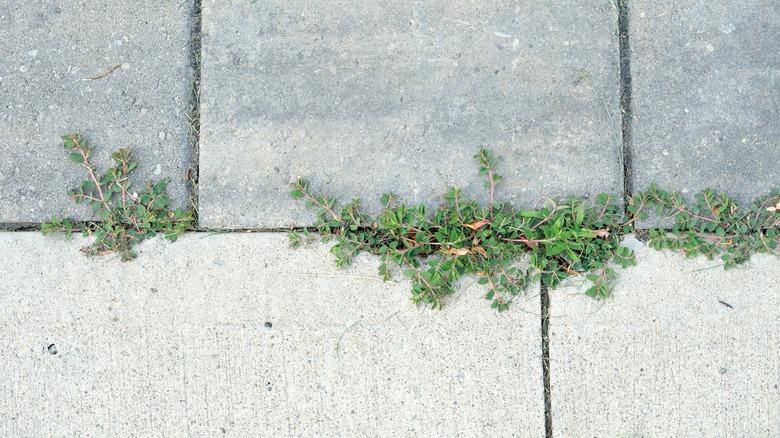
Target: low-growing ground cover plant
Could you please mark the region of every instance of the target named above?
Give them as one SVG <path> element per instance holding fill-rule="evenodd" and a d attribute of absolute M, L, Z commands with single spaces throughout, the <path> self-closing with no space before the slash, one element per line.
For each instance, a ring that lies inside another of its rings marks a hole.
<path fill-rule="evenodd" d="M 489 196 L 485 204 L 464 197 L 458 188 L 449 189 L 441 208 L 429 215 L 424 205 L 410 206 L 399 204 L 394 194 L 382 195 L 382 211 L 374 216 L 366 215 L 357 199 L 338 208 L 335 198 L 315 194 L 303 178 L 293 182 L 291 196 L 305 200 L 307 207 L 316 209 L 315 234 L 307 229 L 290 232 L 289 237 L 292 248 L 315 241 L 335 241 L 331 249 L 338 267 L 349 266 L 354 257 L 364 251 L 380 256 L 379 274 L 385 279 L 391 278 L 391 266 L 398 266 L 412 282 L 412 301 L 442 308 L 447 296 L 454 293 L 459 277 L 476 274 L 479 283 L 489 287 L 485 297 L 497 311 L 506 310 L 514 297 L 523 292 L 529 283 L 538 280 L 544 288 L 554 289 L 569 276 L 582 276 L 591 283 L 585 294 L 595 298 L 608 298 L 616 265 L 625 268 L 636 264 L 633 251 L 619 244 L 622 236 L 633 231 L 636 221 L 648 218 L 651 211 L 675 221 L 671 229 L 652 229 L 647 232 L 649 245 L 656 249 L 680 250 L 689 258 L 702 254 L 711 259 L 720 253 L 726 269 L 748 260 L 753 252 L 780 254 L 780 194 L 776 191 L 758 200 L 742 213 L 733 200 L 706 190 L 696 195 L 694 205 L 686 205 L 681 196 L 651 187 L 630 197 L 624 205 L 616 202 L 616 197 L 601 193 L 592 204 L 575 197 L 551 202 L 537 210 L 519 210 L 495 199 L 496 187 L 502 178 L 494 172 L 498 161 L 490 150 L 482 149 L 476 154 Z"/>
<path fill-rule="evenodd" d="M 381 196 L 382 209 L 376 216 L 365 213 L 357 199 L 339 207 L 335 198 L 315 194 L 304 179 L 293 181 L 291 195 L 306 201 L 306 206 L 317 210 L 314 226 L 289 232 L 291 247 L 318 241 L 335 243 L 331 248 L 338 267 L 346 267 L 363 251 L 380 257 L 379 274 L 387 281 L 397 268 L 412 281 L 412 302 L 442 308 L 464 275 L 474 275 L 488 289 L 485 297 L 495 309 L 502 311 L 533 282 L 539 281 L 544 289 L 555 289 L 564 279 L 578 275 L 591 283 L 585 293 L 594 298 L 608 298 L 616 267 L 626 268 L 636 263 L 632 250 L 619 244 L 623 236 L 634 231 L 637 221 L 648 220 L 651 215 L 673 221 L 670 227 L 635 231 L 653 248 L 680 251 L 689 257 L 703 255 L 711 259 L 719 255 L 726 270 L 748 260 L 753 253 L 760 252 L 780 255 L 780 192 L 774 190 L 743 210 L 729 197 L 707 189 L 695 195 L 692 205 L 675 193 L 670 193 L 653 186 L 620 202 L 616 197 L 601 193 L 593 202 L 575 197 L 552 201 L 536 210 L 519 210 L 495 198 L 497 187 L 502 179 L 495 171 L 498 161 L 491 151 L 483 148 L 475 155 L 487 189 L 486 203 L 467 198 L 458 187 L 449 189 L 440 208 L 428 213 L 424 205 L 406 206 L 391 193 Z M 87 172 L 87 179 L 69 193 L 76 203 L 89 205 L 100 220 L 81 222 L 56 217 L 41 226 L 43 234 L 83 232 L 96 238 L 94 243 L 82 249 L 88 256 L 118 253 L 124 262 L 137 257 L 132 245 L 159 234 L 172 241 L 185 231 L 197 229 L 192 211 L 170 210 L 165 180 L 147 183 L 140 193 L 134 191 L 128 175 L 138 166 L 127 148 L 111 154 L 115 164 L 100 176 L 90 160 L 94 149 L 77 133 L 62 137 L 70 158 Z"/>
<path fill-rule="evenodd" d="M 179 209 L 169 211 L 170 200 L 166 192 L 167 180 L 147 183 L 140 193 L 135 192 L 128 176 L 138 166 L 129 150 L 123 148 L 111 155 L 115 165 L 100 176 L 90 160 L 93 150 L 84 138 L 77 134 L 70 134 L 62 137 L 66 149 L 70 152 L 68 158 L 82 167 L 87 172 L 87 178 L 78 188 L 70 190 L 69 194 L 77 204 L 90 205 L 94 213 L 99 217 L 101 221 L 78 222 L 63 218 L 53 218 L 51 222 L 42 224 L 41 229 L 44 234 L 63 232 L 69 235 L 74 232 L 82 232 L 86 235 L 93 235 L 97 238 L 94 243 L 81 249 L 88 255 L 102 255 L 114 252 L 119 254 L 124 262 L 136 258 L 136 253 L 131 249 L 133 245 L 161 233 L 166 239 L 173 241 L 186 230 L 194 228 L 194 217 L 192 212 Z"/>
<path fill-rule="evenodd" d="M 609 281 L 614 275 L 614 269 L 607 263 L 613 260 L 623 268 L 635 263 L 632 251 L 618 244 L 623 225 L 623 213 L 615 198 L 602 193 L 592 206 L 575 197 L 558 202 L 552 202 L 537 210 L 519 210 L 495 199 L 496 187 L 502 178 L 494 171 L 498 161 L 489 150 L 482 149 L 476 154 L 489 196 L 487 204 L 464 198 L 460 189 L 452 188 L 445 196 L 445 202 L 439 210 L 428 215 L 423 205 L 409 207 L 398 203 L 394 194 L 383 195 L 381 202 L 384 207 L 377 216 L 371 217 L 362 212 L 359 199 L 336 209 L 336 199 L 312 194 L 306 181 L 299 179 L 292 184 L 291 196 L 305 199 L 308 207 L 317 208 L 316 235 L 306 230 L 289 234 L 292 247 L 315 240 L 336 241 L 331 250 L 338 266 L 347 266 L 358 253 L 369 252 L 381 257 L 379 272 L 386 280 L 391 274 L 390 265 L 399 265 L 412 280 L 412 301 L 442 307 L 446 296 L 454 292 L 457 280 L 464 275 L 478 275 L 480 284 L 488 285 L 486 297 L 498 311 L 506 310 L 514 297 L 523 291 L 530 282 L 540 280 L 542 285 L 553 288 L 570 275 L 584 275 L 593 284 L 585 293 L 595 297 L 606 297 L 609 293 Z"/>
<path fill-rule="evenodd" d="M 649 212 L 653 212 L 659 217 L 670 217 L 674 222 L 670 229 L 648 229 L 649 245 L 657 250 L 665 249 L 682 251 L 687 257 L 705 256 L 711 260 L 719 254 L 725 270 L 747 261 L 753 253 L 768 253 L 780 256 L 780 192 L 773 190 L 769 194 L 758 199 L 743 211 L 734 200 L 708 189 L 695 195 L 695 203 L 688 205 L 679 194 L 665 192 L 652 185 L 647 191 L 637 193 L 631 197 L 627 210 L 630 216 L 626 222 L 631 225 L 637 220 L 649 218 Z"/>

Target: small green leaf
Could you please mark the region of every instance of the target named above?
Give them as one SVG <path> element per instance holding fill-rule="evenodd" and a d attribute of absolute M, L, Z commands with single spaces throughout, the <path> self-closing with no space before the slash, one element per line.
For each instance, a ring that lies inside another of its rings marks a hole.
<path fill-rule="evenodd" d="M 78 163 L 82 163 L 85 161 L 84 160 L 83 156 L 79 153 L 73 153 L 69 155 L 69 159 L 74 162 Z"/>
<path fill-rule="evenodd" d="M 522 210 L 517 212 L 518 215 L 522 217 L 533 218 L 543 218 L 544 216 L 541 212 L 534 210 Z"/>
<path fill-rule="evenodd" d="M 302 198 L 304 197 L 304 193 L 302 191 L 298 189 L 295 189 L 290 192 L 290 193 L 292 197 L 297 198 Z"/>
<path fill-rule="evenodd" d="M 567 249 L 565 245 L 557 243 L 552 245 L 552 247 L 548 247 L 547 251 L 547 255 L 550 256 L 554 256 L 566 250 Z"/>

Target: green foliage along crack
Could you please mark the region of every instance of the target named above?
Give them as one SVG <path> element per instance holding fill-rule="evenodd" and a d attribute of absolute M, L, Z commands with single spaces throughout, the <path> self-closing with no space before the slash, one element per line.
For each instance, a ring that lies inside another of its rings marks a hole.
<path fill-rule="evenodd" d="M 445 204 L 432 215 L 428 215 L 423 205 L 409 207 L 397 203 L 395 195 L 389 194 L 382 196 L 383 210 L 375 217 L 370 217 L 362 211 L 358 199 L 336 210 L 336 199 L 312 194 L 306 181 L 300 179 L 292 184 L 291 196 L 305 199 L 308 207 L 317 208 L 316 228 L 318 236 L 305 231 L 289 233 L 292 247 L 315 240 L 336 240 L 331 250 L 338 266 L 348 266 L 356 255 L 365 251 L 381 256 L 379 272 L 386 280 L 391 277 L 389 265 L 399 265 L 412 282 L 412 302 L 442 307 L 445 297 L 454 292 L 456 281 L 465 274 L 479 275 L 479 283 L 489 286 L 485 297 L 497 311 L 506 310 L 514 297 L 523 291 L 531 281 L 540 280 L 543 285 L 554 288 L 567 276 L 583 274 L 593 283 L 586 293 L 595 297 L 606 297 L 609 293 L 609 281 L 615 274 L 608 262 L 614 260 L 624 267 L 634 264 L 633 253 L 627 248 L 619 246 L 619 234 L 623 225 L 623 213 L 612 197 L 600 194 L 595 205 L 588 206 L 581 200 L 573 197 L 547 205 L 538 210 L 518 210 L 494 199 L 496 185 L 502 178 L 493 171 L 498 161 L 489 150 L 482 149 L 476 156 L 490 197 L 486 206 L 463 197 L 460 189 L 452 188 L 445 196 Z M 527 263 L 519 263 L 525 254 Z"/>
<path fill-rule="evenodd" d="M 657 250 L 665 249 L 681 251 L 688 257 L 703 255 L 712 260 L 719 254 L 726 270 L 745 262 L 755 253 L 766 253 L 779 255 L 780 237 L 780 192 L 772 190 L 769 195 L 759 198 L 747 210 L 742 211 L 735 201 L 722 194 L 718 194 L 708 189 L 696 194 L 694 205 L 687 205 L 679 194 L 665 192 L 652 185 L 646 192 L 639 192 L 631 198 L 627 210 L 631 217 L 626 224 L 633 224 L 636 220 L 649 218 L 649 211 L 654 211 L 657 216 L 673 218 L 674 222 L 670 230 L 662 229 L 649 229 L 649 245 Z"/>
<path fill-rule="evenodd" d="M 336 198 L 314 194 L 302 178 L 292 183 L 291 195 L 316 210 L 315 234 L 306 229 L 289 233 L 291 247 L 318 241 L 335 241 L 331 249 L 338 267 L 347 267 L 361 251 L 380 256 L 379 274 L 387 281 L 396 266 L 412 281 L 412 301 L 441 309 L 463 275 L 475 275 L 488 290 L 485 296 L 493 308 L 503 312 L 533 281 L 553 290 L 567 277 L 580 276 L 591 282 L 585 293 L 594 298 L 608 298 L 616 267 L 636 265 L 633 252 L 619 243 L 625 234 L 633 232 L 636 221 L 649 219 L 651 213 L 674 222 L 670 229 L 637 230 L 652 248 L 679 251 L 690 257 L 702 255 L 712 259 L 719 255 L 726 270 L 746 261 L 756 252 L 780 255 L 780 193 L 776 190 L 757 200 L 744 211 L 731 199 L 707 189 L 695 195 L 695 203 L 688 205 L 680 195 L 652 187 L 629 198 L 624 210 L 613 195 L 601 194 L 592 202 L 573 197 L 551 202 L 536 210 L 518 210 L 495 199 L 496 188 L 502 178 L 495 171 L 498 160 L 490 150 L 482 149 L 475 155 L 489 195 L 486 205 L 465 197 L 459 188 L 449 189 L 441 207 L 429 215 L 424 205 L 406 207 L 392 193 L 381 196 L 382 211 L 372 216 L 363 212 L 358 199 L 338 208 Z M 90 160 L 94 149 L 78 133 L 63 136 L 70 160 L 84 168 L 89 177 L 69 193 L 76 203 L 89 205 L 100 220 L 81 222 L 56 217 L 41 226 L 43 234 L 81 232 L 97 240 L 81 250 L 89 255 L 119 254 L 124 262 L 137 257 L 132 245 L 159 234 L 172 241 L 186 231 L 196 229 L 192 211 L 169 210 L 170 200 L 166 193 L 167 180 L 147 183 L 140 193 L 133 191 L 129 176 L 137 165 L 128 149 L 121 149 L 111 155 L 115 165 L 99 176 Z"/>
<path fill-rule="evenodd" d="M 314 194 L 304 179 L 293 181 L 291 195 L 305 201 L 308 208 L 316 209 L 315 234 L 305 230 L 290 232 L 289 237 L 292 248 L 315 241 L 336 241 L 331 250 L 339 267 L 348 266 L 361 251 L 380 256 L 379 274 L 386 280 L 391 278 L 391 266 L 398 266 L 412 282 L 412 302 L 442 308 L 447 296 L 454 293 L 458 279 L 465 275 L 475 275 L 488 290 L 485 297 L 498 312 L 506 310 L 514 298 L 533 281 L 540 281 L 543 286 L 554 289 L 570 276 L 582 276 L 591 283 L 585 294 L 595 298 L 607 298 L 617 265 L 623 268 L 636 264 L 633 251 L 620 245 L 621 236 L 631 232 L 636 221 L 648 218 L 651 209 L 676 221 L 671 230 L 657 229 L 649 230 L 649 245 L 656 249 L 680 250 L 688 257 L 704 254 L 711 259 L 721 252 L 725 269 L 744 262 L 755 252 L 779 253 L 780 196 L 776 191 L 752 205 L 747 213 L 740 213 L 734 201 L 708 190 L 696 195 L 697 204 L 687 207 L 679 195 L 662 191 L 653 186 L 630 197 L 625 213 L 614 197 L 601 193 L 593 204 L 574 197 L 551 202 L 537 210 L 518 210 L 494 199 L 496 187 L 502 178 L 494 172 L 498 161 L 489 150 L 482 149 L 476 155 L 490 198 L 486 205 L 464 198 L 459 188 L 450 189 L 441 208 L 432 214 L 427 213 L 424 205 L 408 207 L 398 203 L 395 194 L 381 196 L 382 211 L 371 217 L 361 210 L 359 199 L 338 208 L 335 198 Z"/>
<path fill-rule="evenodd" d="M 100 222 L 77 222 L 62 218 L 53 218 L 51 222 L 42 224 L 41 231 L 46 235 L 55 232 L 64 232 L 68 237 L 74 232 L 83 232 L 85 236 L 93 235 L 97 238 L 94 243 L 81 249 L 88 255 L 103 255 L 113 252 L 118 253 L 123 261 L 128 261 L 136 257 L 136 253 L 132 250 L 133 245 L 161 233 L 166 239 L 173 241 L 186 230 L 194 228 L 194 217 L 192 212 L 179 209 L 169 211 L 170 200 L 166 192 L 168 180 L 162 180 L 154 183 L 150 182 L 138 193 L 133 191 L 129 176 L 137 165 L 128 149 L 122 149 L 112 154 L 115 166 L 108 169 L 102 176 L 98 176 L 97 170 L 90 161 L 93 150 L 84 138 L 77 134 L 70 134 L 62 137 L 65 142 L 64 147 L 70 151 L 69 159 L 78 164 L 86 171 L 88 177 L 78 188 L 68 191 L 76 203 L 90 205 L 93 211 L 100 218 Z"/>

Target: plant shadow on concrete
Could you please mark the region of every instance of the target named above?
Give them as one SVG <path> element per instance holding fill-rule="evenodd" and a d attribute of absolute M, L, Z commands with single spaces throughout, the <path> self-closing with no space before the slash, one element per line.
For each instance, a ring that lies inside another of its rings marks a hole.
<path fill-rule="evenodd" d="M 574 197 L 551 202 L 537 210 L 518 210 L 495 199 L 496 186 L 502 178 L 494 172 L 498 161 L 489 150 L 482 149 L 476 154 L 489 196 L 486 206 L 464 198 L 460 189 L 452 188 L 445 196 L 445 204 L 431 215 L 422 205 L 408 207 L 397 202 L 395 194 L 386 194 L 381 197 L 382 211 L 372 217 L 362 211 L 359 199 L 337 208 L 335 198 L 313 194 L 305 180 L 299 179 L 291 184 L 293 197 L 305 200 L 307 207 L 316 209 L 315 234 L 306 229 L 288 234 L 292 248 L 315 241 L 335 241 L 331 250 L 339 267 L 349 266 L 354 257 L 364 251 L 380 256 L 379 276 L 390 279 L 392 266 L 398 266 L 412 282 L 412 302 L 442 308 L 447 296 L 454 293 L 459 277 L 475 274 L 488 290 L 485 297 L 499 312 L 507 309 L 514 298 L 532 282 L 539 280 L 544 288 L 555 289 L 565 278 L 583 275 L 591 284 L 584 294 L 596 298 L 608 298 L 617 265 L 623 268 L 636 264 L 633 252 L 620 244 L 622 236 L 633 231 L 635 221 L 648 218 L 650 209 L 675 220 L 671 230 L 649 229 L 649 245 L 656 249 L 680 250 L 691 258 L 701 254 L 711 258 L 722 253 L 725 269 L 746 261 L 754 251 L 779 254 L 780 196 L 777 191 L 755 202 L 746 213 L 740 212 L 733 200 L 708 190 L 696 195 L 696 203 L 688 207 L 679 195 L 662 191 L 653 186 L 630 197 L 625 206 L 618 205 L 614 196 L 601 193 L 593 204 Z"/>
<path fill-rule="evenodd" d="M 78 188 L 68 191 L 76 203 L 90 205 L 94 213 L 99 217 L 101 221 L 81 222 L 72 221 L 65 218 L 53 218 L 51 222 L 42 224 L 41 230 L 45 235 L 55 232 L 62 232 L 69 236 L 74 232 L 83 232 L 85 236 L 95 235 L 95 243 L 81 249 L 88 255 L 105 255 L 113 252 L 118 253 L 123 261 L 128 261 L 136 257 L 136 253 L 132 250 L 133 245 L 161 233 L 166 239 L 173 241 L 186 230 L 194 228 L 194 218 L 192 212 L 179 209 L 169 211 L 170 200 L 166 193 L 167 179 L 148 184 L 138 193 L 134 192 L 129 176 L 138 164 L 132 160 L 132 153 L 126 149 L 121 149 L 111 155 L 115 165 L 100 176 L 90 160 L 93 150 L 84 138 L 77 134 L 71 134 L 61 137 L 65 142 L 64 147 L 70 151 L 69 159 L 78 164 L 85 170 L 88 176 Z"/>

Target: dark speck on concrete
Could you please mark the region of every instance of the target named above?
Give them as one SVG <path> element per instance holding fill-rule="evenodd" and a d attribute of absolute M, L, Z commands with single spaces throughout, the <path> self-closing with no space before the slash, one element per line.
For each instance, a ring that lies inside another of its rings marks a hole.
<path fill-rule="evenodd" d="M 273 324 L 270 322 L 265 322 L 264 326 L 267 328 L 272 328 Z"/>
<path fill-rule="evenodd" d="M 55 355 L 57 354 L 57 349 L 55 345 L 56 344 L 49 344 L 47 348 L 47 350 L 50 354 Z"/>

